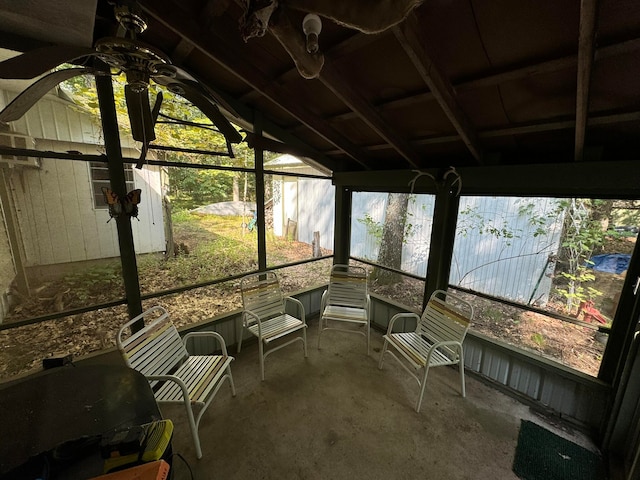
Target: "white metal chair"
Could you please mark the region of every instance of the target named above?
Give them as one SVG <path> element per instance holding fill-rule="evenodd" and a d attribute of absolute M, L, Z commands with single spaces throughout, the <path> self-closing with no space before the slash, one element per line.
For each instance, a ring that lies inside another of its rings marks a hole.
<path fill-rule="evenodd" d="M 379 369 L 382 369 L 385 353 L 392 355 L 400 364 L 418 383 L 420 391 L 415 408 L 416 412 L 420 411 L 428 373 L 430 368 L 448 365 L 458 365 L 461 385 L 461 395 L 465 397 L 465 393 L 463 342 L 473 317 L 473 306 L 456 295 L 438 289 L 432 295 L 421 317 L 414 313 L 401 313 L 394 316 L 389 323 L 387 332 L 383 337 L 385 341 L 379 361 Z M 415 332 L 393 332 L 395 322 L 403 318 L 414 318 L 417 322 Z M 389 347 L 393 348 L 400 356 L 397 356 Z"/>
<path fill-rule="evenodd" d="M 219 333 L 209 331 L 187 333 L 182 339 L 165 309 L 160 306 L 154 306 L 126 323 L 119 331 L 116 339 L 118 348 L 128 366 L 142 373 L 149 380 L 157 402 L 172 404 L 183 403 L 186 409 L 197 458 L 203 457 L 198 432 L 198 426 L 204 412 L 215 396 L 224 381 L 229 380 L 232 396 L 236 395 L 235 387 L 230 367 L 233 357 L 228 356 L 225 341 Z M 190 337 L 210 337 L 218 341 L 222 351 L 222 355 L 190 355 L 186 348 L 187 342 Z M 142 320 L 146 325 L 139 331 L 131 333 L 131 325 Z M 194 416 L 193 407 L 199 407 L 198 415 Z"/>
<path fill-rule="evenodd" d="M 262 273 L 247 275 L 241 281 L 241 290 L 244 310 L 242 314 L 242 326 L 251 334 L 258 338 L 261 375 L 263 381 L 265 377 L 264 361 L 268 355 L 297 341 L 302 341 L 305 359 L 307 357 L 306 324 L 304 305 L 295 298 L 283 295 L 277 274 L 272 271 Z M 272 348 L 267 348 L 275 341 L 296 333 L 302 333 L 293 338 Z M 297 310 L 297 316 L 290 315 L 286 309 L 287 304 L 293 304 Z M 237 353 L 241 351 L 243 336 L 241 332 L 239 339 Z"/>
<path fill-rule="evenodd" d="M 335 330 L 365 335 L 367 342 L 367 355 L 369 355 L 370 347 L 370 297 L 368 291 L 368 276 L 365 267 L 337 264 L 331 268 L 329 285 L 323 294 L 321 302 L 321 314 L 319 322 L 318 343 L 319 349 L 322 333 L 326 330 Z M 364 331 L 352 328 L 344 328 L 347 324 L 364 326 Z"/>

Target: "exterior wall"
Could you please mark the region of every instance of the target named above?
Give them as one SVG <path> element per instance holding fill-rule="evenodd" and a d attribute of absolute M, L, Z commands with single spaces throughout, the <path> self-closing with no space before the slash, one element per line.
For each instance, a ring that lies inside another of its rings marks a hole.
<path fill-rule="evenodd" d="M 310 244 L 313 242 L 313 235 L 315 231 L 320 231 L 320 246 L 321 248 L 333 251 L 335 216 L 335 188 L 330 181 L 305 178 L 298 179 L 298 187 L 304 194 L 303 200 L 298 203 L 298 240 Z"/>
<path fill-rule="evenodd" d="M 41 169 L 13 169 L 10 178 L 10 186 L 17 209 L 19 223 L 25 250 L 25 266 L 29 267 L 113 257 L 119 256 L 116 222 L 109 222 L 108 209 L 94 209 L 88 162 L 42 159 Z M 160 174 L 157 167 L 146 167 L 142 170 L 134 170 L 135 187 L 142 189 L 142 199 L 139 208 L 139 221 L 132 219 L 134 239 L 137 253 L 164 251 L 165 246 L 161 200 Z"/>
<path fill-rule="evenodd" d="M 312 243 L 314 231 L 320 231 L 320 246 L 325 249 L 333 250 L 333 246 L 335 215 L 335 187 L 327 180 L 299 177 L 279 176 L 273 175 L 273 230 L 275 235 L 282 236 L 286 233 L 287 222 L 289 219 L 297 222 L 297 240 L 301 242 Z"/>
<path fill-rule="evenodd" d="M 537 231 L 539 226 L 530 222 L 530 215 L 519 213 L 523 205 L 517 198 L 493 197 L 462 197 L 460 203 L 460 212 L 449 283 L 520 302 L 543 304 L 547 301 L 551 287 L 551 276 L 555 263 L 548 261 L 558 251 L 562 226 L 562 217 L 550 218 L 543 232 Z M 417 195 L 408 204 L 408 223 L 412 224 L 411 233 L 405 238 L 402 254 L 402 270 L 425 277 L 429 252 L 435 197 L 430 195 Z M 359 192 L 353 196 L 351 235 L 351 256 L 376 261 L 380 243 L 367 229 L 363 221 L 366 213 L 381 226 L 384 222 L 387 199 L 387 193 Z M 556 207 L 555 199 L 532 199 L 533 205 L 531 212 L 539 217 L 550 215 Z M 510 233 L 510 238 L 496 236 L 486 231 L 502 232 L 503 228 Z"/>
<path fill-rule="evenodd" d="M 30 270 L 29 276 L 38 275 L 38 267 L 68 264 L 119 256 L 116 223 L 109 221 L 108 210 L 94 208 L 89 162 L 81 161 L 40 159 L 40 168 L 17 166 L 6 169 L 7 193 L 15 211 L 21 245 L 24 252 L 23 265 Z M 20 119 L 10 124 L 12 133 L 29 136 L 35 139 L 35 149 L 43 151 L 70 151 L 96 155 L 103 152 L 101 130 L 97 120 L 54 95 L 48 95 L 38 102 Z M 132 219 L 133 236 L 137 254 L 164 251 L 166 247 L 162 204 L 163 186 L 161 168 L 147 165 L 141 170 L 134 169 L 134 185 L 142 190 L 138 220 Z M 0 223 L 0 322 L 7 308 L 6 293 L 16 274 L 6 238 L 4 211 Z M 135 142 L 130 137 L 122 135 L 121 142 L 124 157 L 139 157 Z M 0 90 L 0 109 L 15 97 L 15 93 Z"/>

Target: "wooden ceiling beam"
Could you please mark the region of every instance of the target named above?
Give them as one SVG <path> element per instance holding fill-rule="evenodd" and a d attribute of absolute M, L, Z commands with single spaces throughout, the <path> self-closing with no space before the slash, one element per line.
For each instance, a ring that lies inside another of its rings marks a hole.
<path fill-rule="evenodd" d="M 493 138 L 561 130 L 572 129 L 576 128 L 576 119 L 511 126 L 487 130 L 478 131 L 478 138 Z M 589 122 L 590 126 L 599 126 L 633 122 L 640 122 L 640 111 L 604 115 L 594 116 L 590 117 Z M 415 146 L 451 143 L 459 141 L 459 135 L 448 135 L 444 136 L 419 138 L 410 140 L 410 144 Z M 368 151 L 377 151 L 391 148 L 386 144 L 376 144 L 367 146 L 362 148 Z M 322 153 L 329 155 L 340 153 L 337 151 L 330 150 Z"/>
<path fill-rule="evenodd" d="M 476 132 L 468 118 L 459 105 L 453 88 L 435 64 L 426 49 L 426 43 L 418 26 L 418 22 L 415 14 L 410 14 L 408 18 L 400 24 L 392 28 L 397 39 L 440 106 L 458 133 L 472 155 L 480 164 L 482 160 L 482 154 L 477 139 Z"/>
<path fill-rule="evenodd" d="M 540 74 L 550 73 L 576 67 L 578 63 L 577 55 L 572 55 L 511 69 L 474 79 L 453 83 L 453 88 L 458 93 L 475 89 L 497 85 L 505 82 L 518 80 Z M 598 48 L 595 52 L 595 61 L 635 52 L 640 50 L 640 37 L 622 42 Z M 382 111 L 399 108 L 418 102 L 432 101 L 434 97 L 430 91 L 426 91 L 380 103 L 374 106 Z M 354 112 L 347 112 L 330 117 L 328 121 L 341 121 L 348 120 L 358 117 Z"/>
<path fill-rule="evenodd" d="M 420 168 L 419 156 L 411 146 L 408 141 L 397 132 L 383 119 L 379 113 L 356 89 L 352 87 L 330 62 L 326 61 L 320 74 L 319 80 L 326 87 L 353 111 L 375 132 L 388 143 L 390 147 L 398 153 L 408 162 L 411 167 Z"/>
<path fill-rule="evenodd" d="M 584 148 L 588 115 L 590 84 L 594 55 L 594 51 L 596 28 L 597 0 L 581 0 L 580 15 L 577 82 L 576 105 L 575 156 L 575 161 L 582 161 L 584 154 Z"/>
<path fill-rule="evenodd" d="M 250 62 L 243 60 L 244 56 L 241 50 L 232 43 L 228 42 L 220 28 L 209 30 L 204 30 L 194 21 L 194 17 L 180 8 L 175 4 L 171 8 L 164 2 L 155 2 L 151 0 L 140 0 L 139 2 L 146 12 L 157 21 L 192 44 L 205 55 L 254 89 L 260 91 L 263 96 L 277 105 L 298 121 L 304 124 L 319 136 L 336 147 L 343 153 L 348 156 L 365 169 L 370 167 L 363 161 L 366 156 L 364 151 L 349 141 L 339 132 L 322 119 L 310 112 L 296 101 L 285 88 L 267 81 L 267 76 Z"/>
<path fill-rule="evenodd" d="M 351 36 L 328 49 L 323 51 L 326 57 L 336 58 L 340 58 L 345 55 L 355 52 L 367 46 L 374 41 L 380 38 L 381 35 L 384 35 L 388 32 L 383 32 L 379 34 L 371 35 L 367 35 L 357 32 Z M 281 84 L 300 79 L 300 75 L 297 68 L 293 67 L 284 72 L 273 80 L 274 83 Z M 247 102 L 252 101 L 259 97 L 260 93 L 254 90 L 252 90 L 241 96 L 239 100 L 243 102 Z M 358 116 L 355 112 L 353 116 Z M 322 42 L 321 49 L 322 51 Z"/>

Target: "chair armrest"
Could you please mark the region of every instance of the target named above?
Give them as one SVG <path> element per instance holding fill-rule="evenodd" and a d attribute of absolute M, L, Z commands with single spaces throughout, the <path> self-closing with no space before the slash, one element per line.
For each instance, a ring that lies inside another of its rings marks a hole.
<path fill-rule="evenodd" d="M 328 289 L 325 289 L 322 295 L 321 300 L 320 314 L 322 315 L 326 306 L 327 297 L 328 293 Z"/>
<path fill-rule="evenodd" d="M 427 362 L 429 361 L 434 351 L 435 351 L 439 348 L 445 346 L 453 346 L 461 350 L 462 346 L 461 342 L 453 340 L 449 340 L 451 341 L 442 341 L 433 343 L 432 345 L 429 349 L 427 355 Z"/>
<path fill-rule="evenodd" d="M 223 356 L 227 357 L 228 355 L 225 341 L 221 334 L 217 332 L 209 331 L 201 331 L 197 332 L 190 332 L 185 335 L 182 339 L 186 349 L 187 347 L 187 342 L 189 338 L 196 337 L 213 337 L 217 339 L 221 347 L 222 352 Z"/>
<path fill-rule="evenodd" d="M 420 318 L 417 314 L 413 313 L 407 312 L 405 313 L 400 313 L 393 316 L 390 321 L 388 326 L 387 333 L 387 334 L 391 334 L 392 332 L 393 326 L 396 321 L 401 318 L 415 318 L 418 322 Z"/>
<path fill-rule="evenodd" d="M 145 378 L 150 381 L 170 381 L 175 383 L 181 388 L 183 395 L 185 399 L 189 399 L 189 395 L 188 390 L 184 382 L 180 378 L 173 375 L 146 375 Z"/>
<path fill-rule="evenodd" d="M 290 301 L 294 303 L 298 306 L 298 310 L 301 316 L 300 320 L 305 324 L 306 324 L 305 313 L 304 307 L 301 301 L 293 297 L 286 297 L 284 298 L 285 304 Z"/>
<path fill-rule="evenodd" d="M 262 330 L 261 320 L 259 316 L 257 314 L 250 310 L 244 310 L 242 316 L 242 322 L 244 327 L 247 328 L 247 324 L 246 317 L 252 317 L 255 319 L 258 326 L 258 332 L 260 337 L 262 337 L 261 328 Z"/>

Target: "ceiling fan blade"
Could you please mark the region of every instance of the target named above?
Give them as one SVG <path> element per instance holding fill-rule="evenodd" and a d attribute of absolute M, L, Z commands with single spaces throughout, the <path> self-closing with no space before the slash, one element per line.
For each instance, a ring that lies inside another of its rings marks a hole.
<path fill-rule="evenodd" d="M 154 124 L 152 118 L 151 109 L 148 96 L 148 90 L 146 89 L 141 92 L 134 91 L 129 85 L 125 85 L 125 96 L 130 122 L 132 137 L 136 140 L 147 144 L 155 139 Z"/>
<path fill-rule="evenodd" d="M 173 66 L 176 70 L 176 76 L 173 82 L 178 81 L 182 84 L 192 85 L 195 89 L 201 89 L 204 94 L 210 97 L 213 102 L 234 116 L 239 118 L 239 115 L 231 105 L 219 94 L 216 91 L 209 87 L 203 82 L 201 82 L 186 71 L 181 68 Z"/>
<path fill-rule="evenodd" d="M 211 100 L 195 86 L 189 83 L 175 82 L 175 83 L 166 85 L 169 89 L 182 96 L 198 108 L 207 116 L 230 143 L 240 143 L 242 140 L 242 136 L 232 125 Z"/>
<path fill-rule="evenodd" d="M 34 78 L 64 63 L 73 63 L 74 60 L 84 57 L 97 54 L 94 50 L 90 48 L 60 45 L 54 45 L 32 50 L 4 61 L 0 62 L 0 78 L 5 79 L 29 79 Z"/>
<path fill-rule="evenodd" d="M 0 112 L 0 122 L 8 122 L 17 120 L 23 116 L 37 101 L 45 95 L 58 84 L 73 77 L 93 72 L 88 68 L 74 68 L 72 69 L 60 70 L 49 74 L 36 81 L 21 93 Z"/>
<path fill-rule="evenodd" d="M 163 98 L 162 92 L 158 92 L 151 115 L 153 124 L 155 127 L 160 110 Z M 136 165 L 136 169 L 141 169 L 146 158 L 147 153 L 148 149 L 148 143 L 144 142 L 142 146 L 141 154 Z"/>
<path fill-rule="evenodd" d="M 155 123 L 156 124 L 162 104 L 163 98 L 162 92 L 158 92 L 156 98 L 153 109 L 151 113 L 152 118 L 152 122 L 155 127 Z"/>

